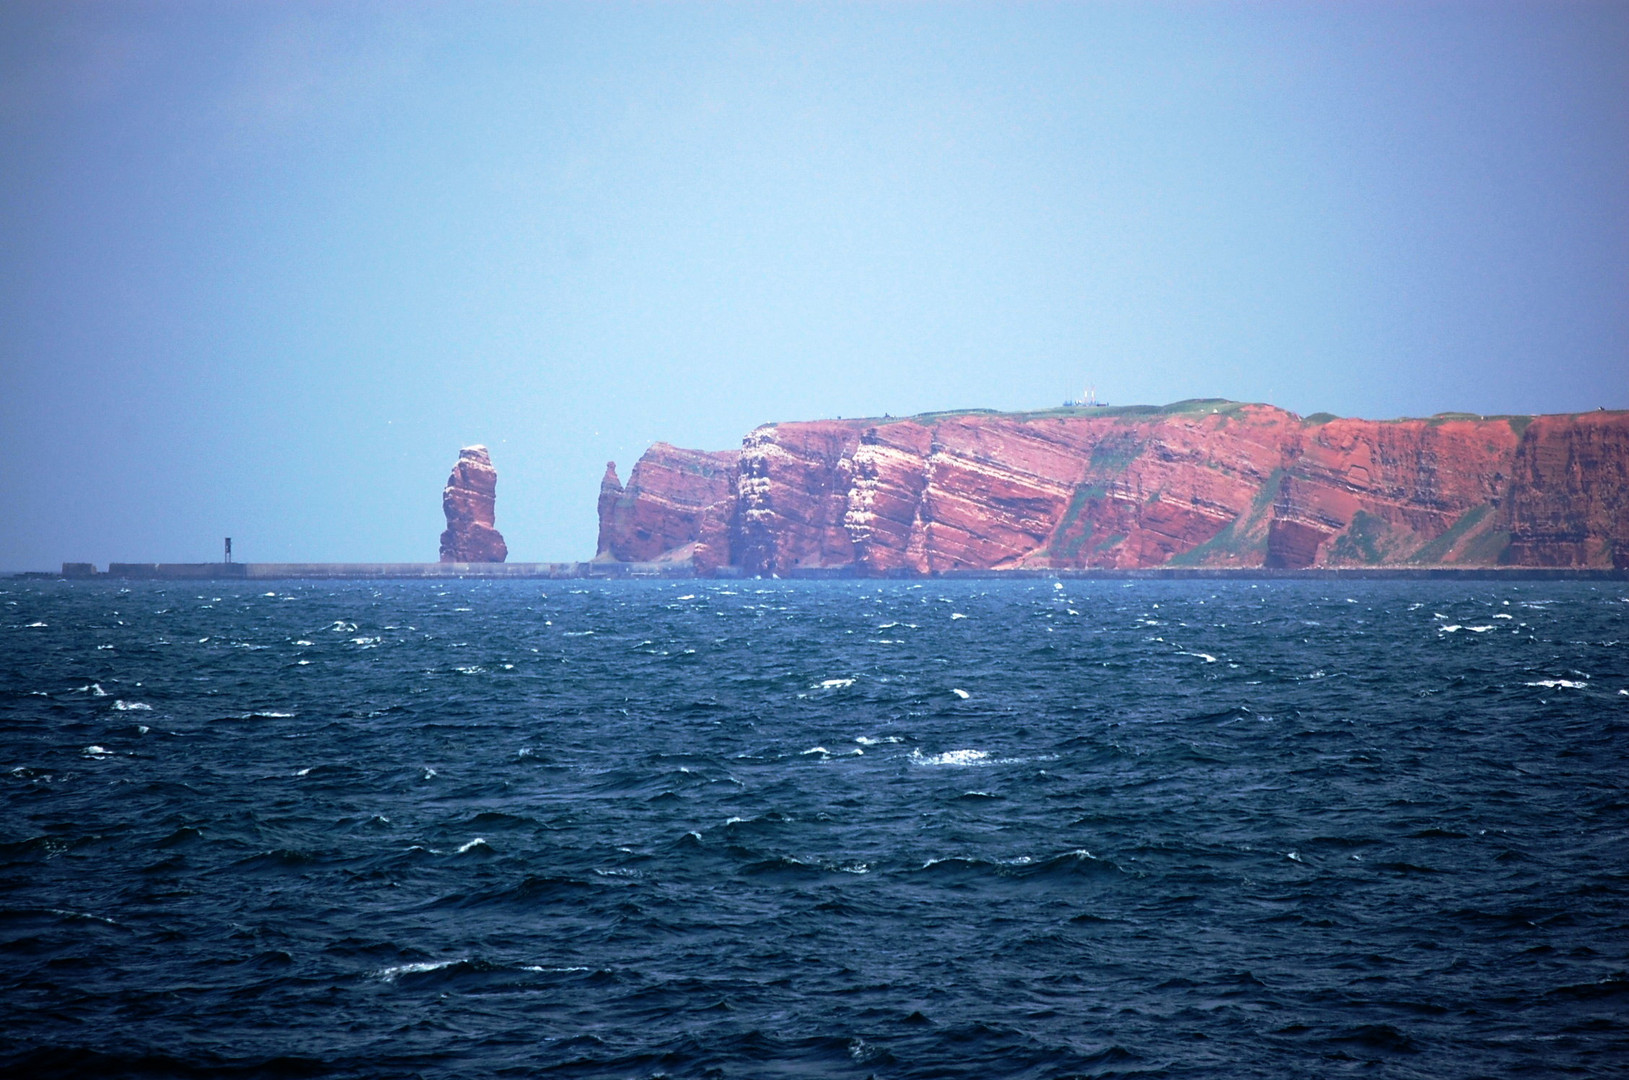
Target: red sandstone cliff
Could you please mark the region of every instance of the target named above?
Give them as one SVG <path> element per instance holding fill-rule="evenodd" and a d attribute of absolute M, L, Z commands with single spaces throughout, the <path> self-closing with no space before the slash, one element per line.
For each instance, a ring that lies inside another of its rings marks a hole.
<path fill-rule="evenodd" d="M 1629 566 L 1629 412 L 1531 418 L 1442 417 L 1391 422 L 1299 416 L 1268 406 L 1206 400 L 1158 408 L 1068 409 L 1022 414 L 971 412 L 890 420 L 820 421 L 766 425 L 747 435 L 740 452 L 701 453 L 657 444 L 639 461 L 625 490 L 610 469 L 600 499 L 600 556 L 627 560 L 694 557 L 700 570 L 728 564 L 756 573 L 848 566 L 870 573 L 1028 567 L 1487 565 Z"/>
<path fill-rule="evenodd" d="M 1523 434 L 1513 465 L 1506 521 L 1510 536 L 1510 561 L 1530 566 L 1629 566 L 1629 430 L 1629 414 L 1602 412 L 1575 416 L 1536 416 Z"/>
<path fill-rule="evenodd" d="M 730 533 L 737 497 L 736 451 L 707 452 L 688 450 L 659 443 L 653 445 L 635 466 L 625 488 L 619 483 L 614 462 L 608 463 L 599 498 L 600 529 L 597 558 L 630 561 L 693 559 L 698 569 L 707 570 L 730 562 Z"/>
<path fill-rule="evenodd" d="M 507 556 L 507 548 L 502 536 L 494 527 L 494 513 L 496 474 L 486 446 L 463 447 L 443 492 L 443 505 L 447 526 L 440 539 L 440 562 L 504 562 Z"/>

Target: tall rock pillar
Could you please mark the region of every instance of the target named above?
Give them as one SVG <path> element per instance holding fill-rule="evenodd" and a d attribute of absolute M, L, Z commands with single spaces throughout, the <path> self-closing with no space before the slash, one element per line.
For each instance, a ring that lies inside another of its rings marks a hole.
<path fill-rule="evenodd" d="M 596 557 L 616 558 L 611 551 L 618 532 L 618 524 L 614 517 L 618 501 L 624 494 L 624 488 L 616 472 L 615 461 L 607 462 L 606 471 L 602 480 L 598 502 L 599 530 Z"/>
<path fill-rule="evenodd" d="M 501 534 L 494 527 L 496 474 L 486 446 L 476 445 L 463 448 L 443 492 L 443 507 L 448 527 L 440 536 L 440 562 L 505 562 L 508 548 Z"/>

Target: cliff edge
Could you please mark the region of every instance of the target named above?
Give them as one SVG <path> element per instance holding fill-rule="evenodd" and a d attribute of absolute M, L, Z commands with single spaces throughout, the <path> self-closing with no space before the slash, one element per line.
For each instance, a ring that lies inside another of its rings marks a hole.
<path fill-rule="evenodd" d="M 610 465 L 600 493 L 599 559 L 626 561 L 692 560 L 702 573 L 726 565 L 762 575 L 818 566 L 875 574 L 1025 568 L 1456 566 L 1629 567 L 1629 412 L 1502 418 L 1454 414 L 1386 421 L 1298 415 L 1270 406 L 1203 398 L 1162 407 L 1066 408 L 1026 413 L 969 411 L 880 420 L 829 420 L 764 425 L 746 436 L 739 451 L 702 452 L 656 443 L 635 465 L 625 488 Z"/>

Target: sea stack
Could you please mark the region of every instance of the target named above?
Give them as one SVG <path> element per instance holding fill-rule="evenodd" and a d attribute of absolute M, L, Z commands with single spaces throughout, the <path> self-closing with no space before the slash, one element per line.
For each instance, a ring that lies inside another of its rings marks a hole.
<path fill-rule="evenodd" d="M 504 539 L 494 526 L 496 474 L 486 446 L 474 445 L 462 449 L 443 492 L 443 505 L 447 526 L 440 539 L 440 562 L 458 562 L 500 563 L 506 561 L 507 549 Z"/>
<path fill-rule="evenodd" d="M 615 528 L 612 524 L 617 501 L 623 496 L 625 490 L 616 471 L 615 461 L 609 461 L 602 480 L 598 502 L 598 512 L 600 527 L 596 558 L 612 557 L 610 543 Z"/>

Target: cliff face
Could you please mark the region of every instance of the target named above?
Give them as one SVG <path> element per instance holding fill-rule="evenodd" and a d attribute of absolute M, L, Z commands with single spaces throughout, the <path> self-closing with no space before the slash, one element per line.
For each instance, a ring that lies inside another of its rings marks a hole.
<path fill-rule="evenodd" d="M 1431 564 L 1480 565 L 1498 563 L 1504 543 L 1498 506 L 1507 489 L 1518 438 L 1513 422 L 1498 418 L 1411 420 L 1385 422 L 1339 419 L 1304 429 L 1276 493 L 1265 561 L 1268 566 Z"/>
<path fill-rule="evenodd" d="M 504 562 L 507 556 L 507 548 L 502 536 L 494 527 L 494 513 L 496 474 L 486 446 L 463 447 L 443 492 L 443 506 L 447 527 L 440 537 L 440 562 Z"/>
<path fill-rule="evenodd" d="M 1529 418 L 1443 417 L 1395 422 L 1298 416 L 1272 407 L 1206 400 L 1155 408 L 1053 410 L 1029 414 L 961 413 L 882 421 L 820 421 L 763 426 L 747 436 L 740 451 L 706 454 L 658 444 L 641 459 L 626 490 L 609 471 L 601 498 L 600 556 L 621 559 L 696 558 L 699 569 L 730 563 L 754 574 L 846 565 L 871 573 L 1030 567 L 1489 565 L 1629 566 L 1629 412 Z"/>
<path fill-rule="evenodd" d="M 1575 416 L 1537 416 L 1523 433 L 1514 461 L 1508 515 L 1511 560 L 1527 566 L 1629 566 L 1629 429 L 1629 414 L 1600 412 Z"/>
<path fill-rule="evenodd" d="M 619 483 L 614 463 L 608 463 L 599 498 L 600 525 L 597 558 L 624 561 L 693 559 L 698 569 L 707 570 L 729 562 L 730 535 L 737 499 L 737 451 L 703 452 L 657 443 L 651 447 L 634 467 L 626 488 Z"/>

